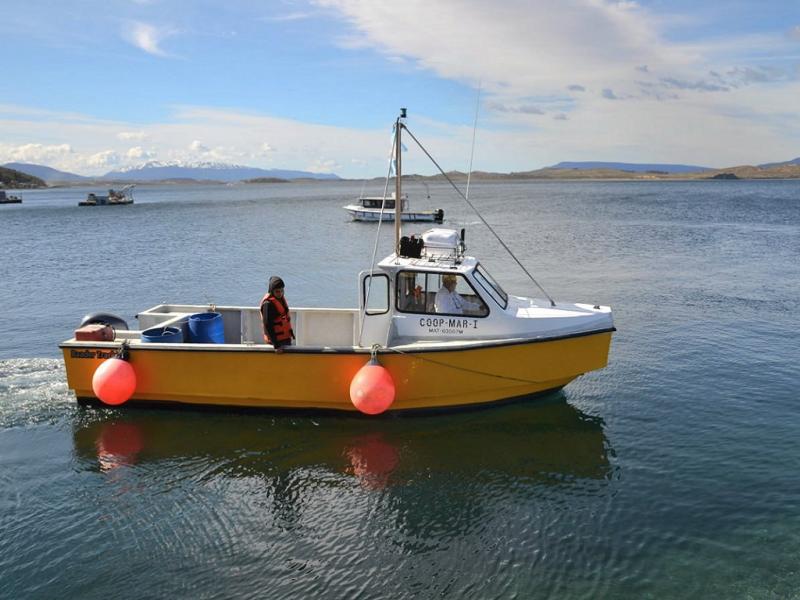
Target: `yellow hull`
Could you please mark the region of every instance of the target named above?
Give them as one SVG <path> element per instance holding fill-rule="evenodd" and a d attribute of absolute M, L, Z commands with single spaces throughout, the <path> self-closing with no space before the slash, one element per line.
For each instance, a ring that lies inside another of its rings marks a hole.
<path fill-rule="evenodd" d="M 356 410 L 349 400 L 349 387 L 353 377 L 369 358 L 369 353 L 318 351 L 294 348 L 278 354 L 265 347 L 189 347 L 182 345 L 166 350 L 137 345 L 131 348 L 129 359 L 136 373 L 137 385 L 132 400 L 139 402 L 165 402 L 232 407 Z M 378 354 L 379 361 L 391 374 L 396 387 L 396 398 L 391 410 L 441 408 L 483 404 L 560 388 L 584 373 L 604 367 L 607 363 L 612 331 L 559 339 L 447 350 L 431 350 L 401 353 L 384 350 Z M 92 389 L 92 377 L 96 368 L 111 354 L 115 343 L 69 343 L 61 344 L 65 362 L 68 384 L 79 399 L 96 399 Z"/>

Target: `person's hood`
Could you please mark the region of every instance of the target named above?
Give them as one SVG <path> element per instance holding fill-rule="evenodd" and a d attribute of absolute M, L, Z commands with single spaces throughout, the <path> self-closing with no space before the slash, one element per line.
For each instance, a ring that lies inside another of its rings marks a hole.
<path fill-rule="evenodd" d="M 285 287 L 284 281 L 280 277 L 276 276 L 272 276 L 269 281 L 269 293 L 273 293 L 277 289 Z"/>

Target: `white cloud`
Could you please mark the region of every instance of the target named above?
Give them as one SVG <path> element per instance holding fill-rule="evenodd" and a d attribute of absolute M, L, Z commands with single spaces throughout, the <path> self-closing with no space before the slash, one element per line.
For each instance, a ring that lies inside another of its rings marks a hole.
<path fill-rule="evenodd" d="M 336 161 L 332 159 L 328 159 L 318 158 L 303 170 L 306 170 L 315 173 L 331 173 L 336 171 L 341 165 Z"/>
<path fill-rule="evenodd" d="M 662 43 L 648 12 L 633 3 L 619 3 L 600 0 L 510 0 L 500 3 L 487 3 L 482 0 L 443 0 L 433 3 L 422 0 L 409 0 L 399 5 L 352 0 L 319 0 L 319 4 L 339 10 L 359 31 L 362 45 L 367 42 L 391 56 L 403 56 L 443 77 L 473 84 L 482 81 L 489 94 L 505 92 L 520 97 L 561 92 L 576 80 L 599 87 L 608 87 L 608 83 L 626 79 L 637 65 L 670 63 L 680 65 L 690 58 Z"/>
<path fill-rule="evenodd" d="M 768 162 L 765 156 L 793 157 L 800 142 L 800 121 L 793 98 L 800 97 L 800 69 L 792 71 L 779 62 L 797 55 L 796 45 L 789 39 L 800 31 L 733 35 L 676 42 L 668 39 L 666 27 L 675 27 L 675 15 L 654 12 L 658 4 L 605 0 L 510 0 L 488 3 L 483 0 L 408 0 L 401 5 L 360 0 L 316 0 L 317 5 L 337 11 L 355 30 L 345 32 L 346 48 L 374 48 L 392 60 L 398 57 L 438 77 L 476 87 L 481 82 L 485 105 L 494 109 L 482 115 L 481 148 L 476 148 L 476 165 L 482 153 L 490 163 L 480 167 L 492 170 L 518 170 L 578 158 L 672 162 L 694 161 L 712 166 L 728 166 L 742 162 Z M 553 117 L 548 119 L 530 118 L 539 110 Z"/>
<path fill-rule="evenodd" d="M 266 154 L 269 153 L 276 151 L 275 150 L 271 145 L 265 142 L 261 145 L 261 149 L 262 153 Z"/>
<path fill-rule="evenodd" d="M 545 114 L 545 111 L 537 106 L 529 104 L 513 105 L 509 105 L 498 102 L 489 102 L 486 107 L 491 111 L 503 113 L 512 113 L 534 115 L 541 115 Z"/>
<path fill-rule="evenodd" d="M 800 83 L 775 87 L 745 86 L 723 94 L 697 93 L 679 103 L 651 99 L 608 101 L 594 87 L 567 111 L 553 103 L 546 106 L 546 118 L 515 112 L 480 114 L 474 168 L 502 172 L 527 170 L 565 160 L 617 160 L 635 162 L 683 162 L 723 167 L 737 164 L 779 161 L 796 156 L 800 130 L 800 115 L 785 108 L 795 106 L 800 93 Z M 164 161 L 194 161 L 200 156 L 191 147 L 208 149 L 201 159 L 255 166 L 333 172 L 344 177 L 358 178 L 385 175 L 389 150 L 388 127 L 367 130 L 314 124 L 246 112 L 183 105 L 166 119 L 146 125 L 93 119 L 84 115 L 50 113 L 44 121 L 36 111 L 20 108 L 15 119 L 0 119 L 0 140 L 22 140 L 14 145 L 0 143 L 0 163 L 21 159 L 85 175 L 103 174 L 112 166 L 133 166 L 155 156 Z M 467 169 L 472 136 L 472 114 L 459 126 L 432 120 L 420 109 L 409 112 L 409 126 L 445 169 Z M 435 173 L 435 169 L 408 138 L 404 140 L 410 151 L 403 159 L 406 173 Z M 120 131 L 142 131 L 148 141 L 145 148 L 117 138 Z M 280 148 L 280 153 L 263 151 L 266 138 L 270 149 Z M 525 106 L 527 101 L 516 99 L 512 106 Z M 24 141 L 49 140 L 46 145 Z"/>
<path fill-rule="evenodd" d="M 90 155 L 87 159 L 87 164 L 94 167 L 106 167 L 119 164 L 120 160 L 119 156 L 114 150 L 106 150 Z"/>
<path fill-rule="evenodd" d="M 309 19 L 315 17 L 317 13 L 311 12 L 302 12 L 298 11 L 275 16 L 266 19 L 269 21 L 276 22 L 285 22 L 303 20 Z"/>
<path fill-rule="evenodd" d="M 144 149 L 140 146 L 139 146 L 129 148 L 125 154 L 126 157 L 130 159 L 140 160 L 141 159 L 151 159 L 156 157 L 156 153 Z"/>
<path fill-rule="evenodd" d="M 173 30 L 165 28 L 161 28 L 142 22 L 132 22 L 123 32 L 123 37 L 135 46 L 146 52 L 155 56 L 166 57 L 170 56 L 167 52 L 162 49 L 160 45 L 164 38 L 174 34 Z"/>
<path fill-rule="evenodd" d="M 125 141 L 129 141 L 142 140 L 147 138 L 146 134 L 142 131 L 125 131 L 117 134 L 117 139 Z"/>
<path fill-rule="evenodd" d="M 201 153 L 205 153 L 209 152 L 210 148 L 198 140 L 193 140 L 191 144 L 189 145 L 189 149 L 193 152 Z"/>
<path fill-rule="evenodd" d="M 70 145 L 65 143 L 61 144 L 45 145 L 36 143 L 30 143 L 17 146 L 0 144 L 0 163 L 11 162 L 17 162 L 32 163 L 36 164 L 44 162 L 53 162 L 58 160 L 64 156 L 72 153 L 73 149 Z"/>

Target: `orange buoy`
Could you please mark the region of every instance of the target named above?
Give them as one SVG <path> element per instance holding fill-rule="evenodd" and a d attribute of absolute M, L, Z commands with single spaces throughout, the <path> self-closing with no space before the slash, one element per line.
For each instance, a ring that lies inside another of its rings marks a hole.
<path fill-rule="evenodd" d="M 377 359 L 373 356 L 356 374 L 351 381 L 350 388 L 350 397 L 353 404 L 358 410 L 365 414 L 374 415 L 380 414 L 389 408 L 395 399 L 395 386 L 390 372 L 378 363 Z"/>
<path fill-rule="evenodd" d="M 92 387 L 95 394 L 103 403 L 110 405 L 120 405 L 127 401 L 134 393 L 136 386 L 136 374 L 130 363 L 118 358 L 111 358 L 104 361 L 95 371 L 92 381 Z"/>

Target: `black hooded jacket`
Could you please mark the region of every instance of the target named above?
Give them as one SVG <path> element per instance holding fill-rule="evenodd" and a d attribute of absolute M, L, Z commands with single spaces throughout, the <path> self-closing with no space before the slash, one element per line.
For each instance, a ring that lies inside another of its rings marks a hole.
<path fill-rule="evenodd" d="M 274 326 L 277 319 L 280 315 L 272 302 L 267 301 L 265 296 L 260 307 L 264 329 L 270 341 L 276 348 L 282 346 L 287 345 L 291 342 L 276 343 L 276 339 Z M 272 276 L 269 282 L 269 294 L 272 295 L 276 289 L 285 287 L 283 280 L 280 277 Z M 281 303 L 288 314 L 290 310 L 284 296 L 279 299 L 275 298 Z M 295 337 L 292 329 L 292 338 Z"/>

